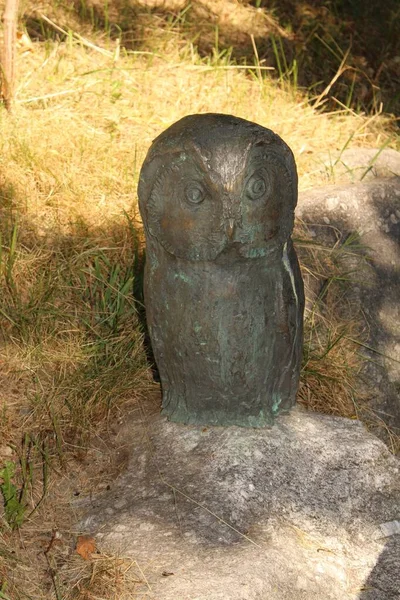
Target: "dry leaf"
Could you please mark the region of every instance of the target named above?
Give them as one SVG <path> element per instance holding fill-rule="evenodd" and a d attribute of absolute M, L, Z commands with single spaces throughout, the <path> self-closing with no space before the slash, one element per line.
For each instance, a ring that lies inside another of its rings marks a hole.
<path fill-rule="evenodd" d="M 17 40 L 16 41 L 16 45 L 18 49 L 22 54 L 26 52 L 33 52 L 34 47 L 32 42 L 30 38 L 26 32 L 21 31 L 17 31 L 16 36 Z"/>
<path fill-rule="evenodd" d="M 85 560 L 90 560 L 93 552 L 95 552 L 96 548 L 95 541 L 93 537 L 85 535 L 81 536 L 78 536 L 76 546 L 76 552 Z"/>

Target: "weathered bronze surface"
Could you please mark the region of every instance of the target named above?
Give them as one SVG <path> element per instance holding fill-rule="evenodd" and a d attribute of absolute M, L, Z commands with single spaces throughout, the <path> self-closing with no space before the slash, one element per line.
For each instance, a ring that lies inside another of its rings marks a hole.
<path fill-rule="evenodd" d="M 171 420 L 185 423 L 258 427 L 272 424 L 275 416 L 294 405 L 298 384 L 302 350 L 304 295 L 301 273 L 291 239 L 297 195 L 297 173 L 292 151 L 275 133 L 254 123 L 228 115 L 204 114 L 185 117 L 166 130 L 153 142 L 141 170 L 139 186 L 139 202 L 146 235 L 145 300 L 148 326 L 162 385 L 163 411 Z"/>

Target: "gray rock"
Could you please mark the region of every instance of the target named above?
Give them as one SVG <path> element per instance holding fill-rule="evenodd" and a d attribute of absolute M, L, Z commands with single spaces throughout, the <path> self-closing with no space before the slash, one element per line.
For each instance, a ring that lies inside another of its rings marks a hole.
<path fill-rule="evenodd" d="M 187 426 L 168 422 L 158 414 L 159 407 L 143 407 L 143 418 L 136 417 L 126 423 L 122 444 L 129 445 L 132 458 L 127 470 L 109 491 L 79 506 L 85 513 L 81 528 L 98 534 L 99 543 L 135 558 L 148 582 L 137 592 L 158 600 L 234 600 L 353 599 L 374 600 L 398 598 L 400 583 L 395 535 L 383 536 L 380 525 L 398 520 L 400 501 L 399 464 L 382 442 L 367 432 L 359 422 L 307 412 L 297 408 L 289 415 L 280 417 L 272 429 Z"/>
<path fill-rule="evenodd" d="M 386 178 L 400 176 L 400 153 L 393 149 L 350 148 L 340 153 L 331 155 L 323 159 L 323 166 L 321 169 L 321 175 L 326 177 L 327 181 L 336 182 L 355 182 L 372 180 L 376 178 Z"/>
<path fill-rule="evenodd" d="M 363 350 L 366 360 L 360 384 L 376 411 L 389 426 L 400 433 L 400 177 L 395 177 L 347 186 L 329 186 L 304 192 L 300 195 L 297 216 L 311 227 L 315 240 L 327 244 L 336 244 L 339 231 L 343 241 L 351 232 L 358 232 L 368 260 L 349 265 L 349 276 L 353 283 L 348 295 L 349 301 L 355 313 L 364 315 L 368 332 L 366 344 L 376 351 Z"/>

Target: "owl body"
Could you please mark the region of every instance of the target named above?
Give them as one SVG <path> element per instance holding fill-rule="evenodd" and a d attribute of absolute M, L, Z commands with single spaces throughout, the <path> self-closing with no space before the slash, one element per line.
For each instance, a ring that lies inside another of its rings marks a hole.
<path fill-rule="evenodd" d="M 154 354 L 161 378 L 164 414 L 174 421 L 194 424 L 260 426 L 271 424 L 278 413 L 289 409 L 295 403 L 301 359 L 304 298 L 301 274 L 290 237 L 297 194 L 295 166 L 290 150 L 275 134 L 257 125 L 225 115 L 197 115 L 180 120 L 154 142 L 142 169 L 139 188 L 140 207 L 146 234 L 145 300 L 147 320 Z"/>

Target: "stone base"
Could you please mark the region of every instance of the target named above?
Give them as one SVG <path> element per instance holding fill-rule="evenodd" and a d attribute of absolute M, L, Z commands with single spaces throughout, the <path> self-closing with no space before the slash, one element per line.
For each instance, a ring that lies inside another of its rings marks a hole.
<path fill-rule="evenodd" d="M 279 417 L 271 429 L 246 429 L 235 427 L 199 427 L 169 423 L 150 406 L 125 426 L 121 441 L 132 457 L 128 468 L 111 489 L 80 507 L 85 513 L 81 526 L 86 532 L 97 533 L 99 545 L 135 559 L 149 582 L 137 593 L 159 600 L 265 600 L 334 599 L 387 600 L 400 598 L 400 553 L 395 521 L 399 519 L 400 495 L 399 463 L 379 440 L 367 432 L 359 422 L 312 413 L 296 408 L 288 415 Z"/>

